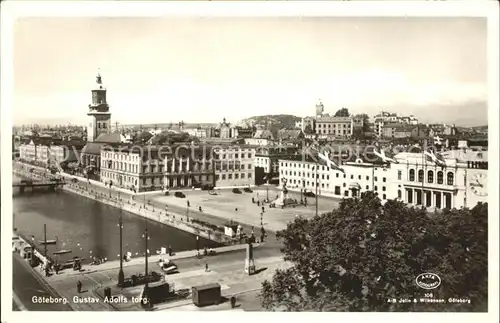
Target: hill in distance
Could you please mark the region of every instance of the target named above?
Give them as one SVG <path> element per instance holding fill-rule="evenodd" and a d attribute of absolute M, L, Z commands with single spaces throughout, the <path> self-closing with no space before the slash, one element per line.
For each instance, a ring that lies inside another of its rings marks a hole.
<path fill-rule="evenodd" d="M 301 120 L 301 118 L 293 115 L 283 114 L 277 115 L 270 115 L 254 116 L 243 119 L 236 124 L 243 127 L 252 127 L 254 126 L 258 128 L 263 127 L 270 129 L 276 128 L 281 129 L 285 128 L 290 129 L 295 128 L 295 123 Z"/>

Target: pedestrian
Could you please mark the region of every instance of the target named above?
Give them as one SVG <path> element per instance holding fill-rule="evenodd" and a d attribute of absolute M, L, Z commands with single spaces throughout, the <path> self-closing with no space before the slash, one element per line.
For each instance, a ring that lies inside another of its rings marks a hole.
<path fill-rule="evenodd" d="M 170 257 L 171 255 L 172 257 L 173 253 L 171 246 L 169 244 L 168 249 L 168 253 Z"/>
<path fill-rule="evenodd" d="M 205 271 L 208 272 L 209 271 L 208 267 L 208 263 L 206 263 L 205 266 Z"/>
<path fill-rule="evenodd" d="M 238 208 L 235 208 L 236 213 L 238 210 Z"/>
<path fill-rule="evenodd" d="M 77 292 L 80 293 L 82 292 L 82 285 L 81 281 L 78 281 L 77 284 Z"/>

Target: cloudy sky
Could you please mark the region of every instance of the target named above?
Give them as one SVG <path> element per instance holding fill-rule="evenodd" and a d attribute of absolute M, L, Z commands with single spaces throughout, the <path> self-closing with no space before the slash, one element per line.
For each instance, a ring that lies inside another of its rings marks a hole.
<path fill-rule="evenodd" d="M 317 101 L 321 98 L 327 112 L 333 113 L 343 106 L 352 112 L 373 115 L 382 109 L 405 114 L 413 114 L 423 121 L 443 121 L 487 125 L 487 96 L 486 19 L 462 18 L 176 18 L 163 18 L 33 18 L 18 20 L 14 32 L 14 124 L 37 122 L 84 123 L 98 67 L 108 90 L 108 100 L 111 106 L 113 122 L 134 123 L 177 122 L 216 122 L 225 117 L 232 122 L 253 115 L 286 113 L 301 116 L 312 115 Z"/>

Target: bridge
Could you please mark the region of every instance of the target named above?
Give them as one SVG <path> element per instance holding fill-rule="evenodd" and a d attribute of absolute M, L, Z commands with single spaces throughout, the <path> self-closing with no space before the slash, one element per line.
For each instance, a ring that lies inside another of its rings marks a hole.
<path fill-rule="evenodd" d="M 36 188 L 47 188 L 52 191 L 56 189 L 58 187 L 65 185 L 65 182 L 61 180 L 57 180 L 59 181 L 37 181 L 39 182 L 31 181 L 24 181 L 12 184 L 13 189 L 14 188 L 19 188 L 21 193 L 23 193 L 27 187 L 32 189 Z"/>

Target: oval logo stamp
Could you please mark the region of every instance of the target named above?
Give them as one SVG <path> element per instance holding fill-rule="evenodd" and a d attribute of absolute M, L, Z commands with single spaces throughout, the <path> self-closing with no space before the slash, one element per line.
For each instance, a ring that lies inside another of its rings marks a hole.
<path fill-rule="evenodd" d="M 428 290 L 437 288 L 441 283 L 441 279 L 437 274 L 431 273 L 425 273 L 418 275 L 416 278 L 416 282 L 417 286 L 424 289 L 428 289 Z"/>

